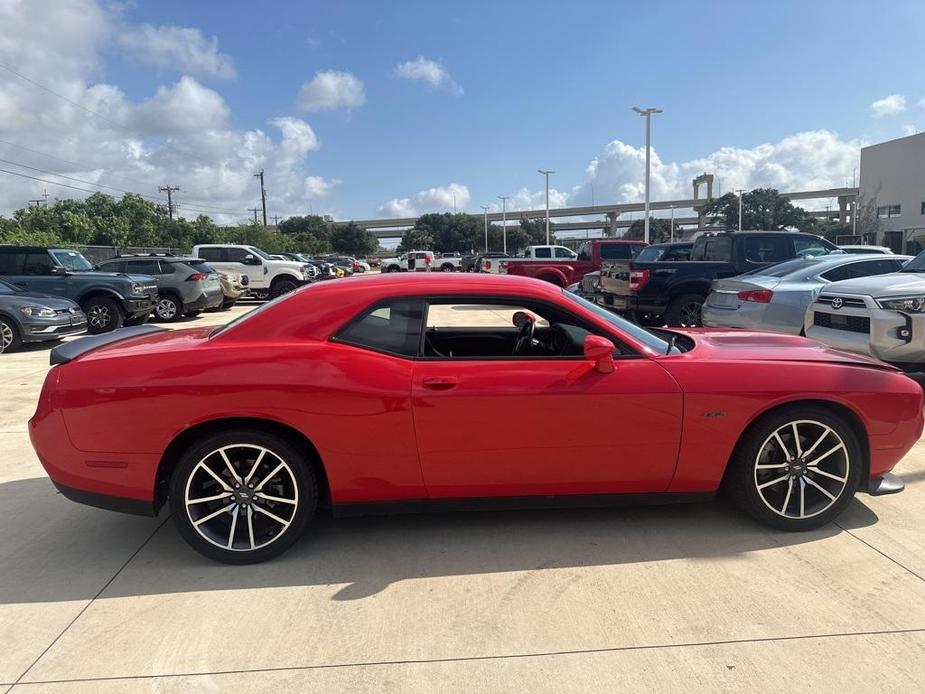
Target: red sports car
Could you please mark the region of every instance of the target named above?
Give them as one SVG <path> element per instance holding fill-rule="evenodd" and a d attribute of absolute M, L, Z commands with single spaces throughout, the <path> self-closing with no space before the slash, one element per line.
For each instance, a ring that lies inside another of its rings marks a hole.
<path fill-rule="evenodd" d="M 548 283 L 524 278 L 487 275 L 399 273 L 312 285 L 262 306 L 223 327 L 173 331 L 142 325 L 56 347 L 30 430 L 33 444 L 52 481 L 70 499 L 110 509 L 154 515 L 168 500 L 181 535 L 200 553 L 231 564 L 264 560 L 288 549 L 309 525 L 318 505 L 329 505 L 335 514 L 473 507 L 590 505 L 616 502 L 687 501 L 709 497 L 722 486 L 742 509 L 772 527 L 796 531 L 820 526 L 841 513 L 856 491 L 878 494 L 900 491 L 903 483 L 888 473 L 919 438 L 923 427 L 922 388 L 890 366 L 797 337 L 766 333 L 699 330 L 645 330 Z"/>

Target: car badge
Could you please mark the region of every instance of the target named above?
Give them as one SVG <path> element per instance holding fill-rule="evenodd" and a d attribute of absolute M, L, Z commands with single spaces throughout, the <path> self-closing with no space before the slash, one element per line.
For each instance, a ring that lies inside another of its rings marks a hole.
<path fill-rule="evenodd" d="M 831 304 L 832 308 L 836 310 L 840 309 L 843 305 L 843 299 L 839 297 L 832 298 Z"/>

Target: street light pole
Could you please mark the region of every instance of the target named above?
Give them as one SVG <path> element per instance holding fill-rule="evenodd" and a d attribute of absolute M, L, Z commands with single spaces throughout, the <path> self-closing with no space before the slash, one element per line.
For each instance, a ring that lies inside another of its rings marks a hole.
<path fill-rule="evenodd" d="M 506 253 L 507 252 L 506 243 L 506 202 L 511 196 L 497 196 L 502 202 L 502 220 L 503 242 L 503 252 Z"/>
<path fill-rule="evenodd" d="M 545 191 L 546 213 L 545 223 L 546 231 L 546 244 L 550 246 L 550 238 L 549 195 L 549 175 L 556 172 L 552 170 L 538 170 L 539 173 L 545 176 Z"/>
<path fill-rule="evenodd" d="M 663 110 L 655 108 L 649 108 L 643 109 L 634 105 L 633 110 L 645 118 L 646 123 L 645 128 L 646 137 L 645 166 L 645 207 L 644 230 L 644 239 L 645 243 L 649 243 L 650 233 L 649 234 L 650 218 L 650 160 L 651 138 L 651 114 L 663 113 Z"/>
<path fill-rule="evenodd" d="M 482 205 L 481 207 L 484 213 L 484 227 L 485 249 L 486 254 L 489 250 L 488 237 L 488 213 L 489 207 Z"/>
<path fill-rule="evenodd" d="M 746 189 L 736 189 L 735 191 L 738 195 L 738 231 L 742 232 L 742 221 L 743 199 L 743 195 Z"/>
<path fill-rule="evenodd" d="M 674 205 L 672 205 L 670 209 L 671 209 L 670 235 L 670 242 L 674 243 Z"/>

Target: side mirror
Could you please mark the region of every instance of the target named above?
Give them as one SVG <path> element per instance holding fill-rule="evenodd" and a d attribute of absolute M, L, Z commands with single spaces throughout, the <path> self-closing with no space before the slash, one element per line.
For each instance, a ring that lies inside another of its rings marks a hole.
<path fill-rule="evenodd" d="M 252 254 L 247 254 L 243 260 L 243 264 L 248 265 L 260 265 L 261 261 Z"/>
<path fill-rule="evenodd" d="M 613 360 L 614 344 L 606 338 L 595 335 L 589 335 L 585 337 L 583 348 L 585 359 L 594 362 L 595 369 L 601 374 L 612 373 L 615 369 Z"/>
<path fill-rule="evenodd" d="M 54 275 L 66 275 L 67 271 L 65 268 L 59 266 L 53 265 L 49 270 L 49 274 Z"/>

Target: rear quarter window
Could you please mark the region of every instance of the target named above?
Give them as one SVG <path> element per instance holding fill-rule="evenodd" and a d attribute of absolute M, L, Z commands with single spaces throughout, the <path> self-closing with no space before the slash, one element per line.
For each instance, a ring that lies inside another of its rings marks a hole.
<path fill-rule="evenodd" d="M 423 302 L 415 299 L 400 299 L 377 305 L 352 321 L 335 336 L 333 340 L 374 351 L 409 357 L 417 356 L 418 352 L 424 312 Z"/>

